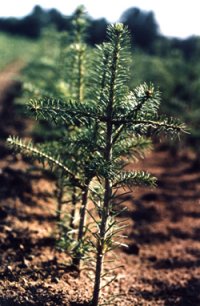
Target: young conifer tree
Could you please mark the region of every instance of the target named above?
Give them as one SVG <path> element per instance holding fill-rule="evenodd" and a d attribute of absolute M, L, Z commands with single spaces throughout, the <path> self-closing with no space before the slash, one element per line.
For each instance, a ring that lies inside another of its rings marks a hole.
<path fill-rule="evenodd" d="M 98 112 L 96 108 L 96 120 L 100 121 L 99 128 L 99 133 L 102 137 L 103 144 L 100 158 L 101 164 L 97 175 L 103 188 L 103 196 L 99 197 L 101 203 L 99 208 L 101 219 L 97 222 L 98 230 L 96 234 L 97 240 L 97 247 L 94 292 L 93 293 L 92 305 L 97 306 L 99 303 L 99 296 L 101 288 L 101 281 L 105 254 L 112 248 L 113 233 L 111 228 L 116 224 L 113 220 L 114 212 L 113 205 L 116 195 L 116 189 L 125 186 L 131 187 L 136 185 L 149 186 L 155 185 L 155 178 L 151 175 L 142 171 L 124 171 L 124 164 L 121 159 L 122 153 L 128 147 L 131 151 L 131 141 L 142 136 L 150 136 L 162 133 L 173 136 L 178 134 L 184 130 L 184 125 L 173 119 L 158 116 L 158 110 L 160 102 L 160 93 L 154 89 L 153 85 L 143 84 L 130 93 L 127 85 L 129 76 L 127 64 L 128 53 L 129 37 L 126 27 L 121 24 L 117 24 L 108 28 L 108 38 L 109 42 L 99 47 L 100 56 L 99 69 L 97 72 L 97 89 L 96 94 L 99 99 L 97 98 Z"/>
<path fill-rule="evenodd" d="M 75 246 L 73 257 L 79 257 L 74 259 L 74 263 L 79 266 L 81 257 L 84 255 L 79 253 L 81 248 L 84 253 L 83 246 L 83 241 L 88 190 L 91 179 L 91 172 L 83 170 L 87 167 L 88 161 L 93 152 L 90 145 L 90 152 L 80 146 L 80 138 L 87 137 L 88 132 L 80 129 L 70 121 L 66 122 L 60 124 L 56 124 L 44 116 L 37 119 L 44 121 L 46 118 L 48 125 L 42 128 L 44 134 L 50 130 L 52 133 L 52 137 L 48 136 L 48 140 L 34 147 L 31 141 L 27 143 L 17 138 L 9 138 L 9 142 L 13 144 L 20 151 L 30 155 L 43 163 L 44 167 L 50 167 L 56 175 L 57 179 L 56 185 L 57 187 L 56 193 L 57 203 L 57 222 L 61 225 L 59 230 L 62 230 L 61 210 L 63 205 L 66 201 L 66 194 L 71 188 L 71 199 L 72 207 L 70 215 L 69 226 L 70 232 L 74 233 L 74 219 L 77 208 L 77 202 L 81 201 L 80 214 L 80 221 L 78 225 L 78 232 L 75 240 L 71 237 L 69 242 L 66 237 L 62 237 L 63 244 L 72 250 Z M 72 19 L 72 34 L 67 38 L 66 45 L 64 42 L 66 35 L 62 35 L 61 40 L 62 49 L 56 54 L 60 53 L 63 67 L 59 64 L 59 60 L 56 56 L 55 61 L 51 61 L 51 65 L 47 65 L 49 58 L 45 57 L 45 65 L 40 61 L 27 69 L 28 73 L 32 78 L 26 87 L 30 94 L 35 94 L 35 99 L 39 99 L 43 101 L 48 101 L 50 97 L 54 97 L 72 99 L 81 104 L 87 95 L 87 81 L 89 77 L 88 56 L 91 54 L 85 42 L 85 36 L 87 25 L 87 20 L 84 7 L 77 7 Z M 34 85 L 33 77 L 41 74 L 43 70 L 47 79 L 42 78 L 40 87 L 40 80 Z M 61 82 L 61 77 L 66 85 L 67 91 L 59 91 L 57 79 Z M 33 98 L 30 103 L 31 105 L 36 102 Z M 41 71 L 38 70 L 40 66 Z M 57 103 L 55 98 L 55 104 Z"/>
<path fill-rule="evenodd" d="M 87 148 L 93 147 L 93 158 L 89 159 L 86 169 L 91 173 L 90 179 L 95 178 L 99 185 L 94 193 L 99 197 L 99 202 L 96 206 L 99 217 L 99 221 L 95 221 L 97 226 L 96 239 L 96 259 L 95 280 L 92 305 L 97 306 L 99 301 L 104 260 L 104 256 L 111 248 L 113 236 L 110 232 L 115 223 L 112 218 L 115 217 L 113 206 L 116 195 L 116 190 L 123 186 L 127 186 L 131 187 L 136 185 L 151 186 L 155 184 L 155 178 L 151 175 L 143 171 L 126 171 L 121 156 L 125 153 L 131 152 L 137 142 L 139 143 L 142 136 L 147 136 L 163 134 L 169 135 L 173 137 L 183 131 L 185 127 L 177 120 L 158 115 L 160 100 L 160 96 L 159 92 L 155 90 L 154 86 L 145 84 L 139 86 L 134 91 L 130 92 L 127 85 L 129 74 L 127 64 L 129 44 L 129 36 L 126 28 L 121 24 L 116 24 L 108 27 L 108 42 L 98 47 L 98 57 L 96 65 L 94 65 L 91 99 L 82 103 L 78 101 L 72 101 L 67 103 L 61 100 L 49 99 L 40 99 L 31 102 L 31 109 L 38 116 L 43 116 L 52 120 L 59 124 L 63 123 L 76 125 L 88 128 L 87 133 L 87 137 L 80 138 L 80 146 Z M 64 169 L 76 184 L 80 185 L 80 180 L 66 168 L 64 164 L 59 161 L 55 161 L 58 165 Z M 9 139 L 10 143 L 15 146 L 20 146 L 15 139 Z M 82 180 L 81 188 L 87 186 L 86 181 Z"/>

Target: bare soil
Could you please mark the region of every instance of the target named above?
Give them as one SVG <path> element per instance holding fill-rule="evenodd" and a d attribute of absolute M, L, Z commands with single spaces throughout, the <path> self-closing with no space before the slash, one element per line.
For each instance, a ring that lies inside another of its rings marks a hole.
<path fill-rule="evenodd" d="M 103 294 L 106 298 L 109 306 L 108 296 L 119 295 L 115 300 L 114 305 L 121 306 L 147 305 L 152 306 L 163 305 L 200 306 L 200 169 L 194 168 L 194 156 L 186 147 L 177 154 L 172 154 L 167 146 L 157 145 L 155 150 L 144 160 L 137 164 L 137 168 L 149 170 L 158 177 L 158 188 L 152 190 L 140 188 L 134 190 L 132 194 L 125 195 L 123 205 L 127 205 L 128 209 L 121 218 L 128 218 L 129 227 L 125 231 L 129 248 L 121 248 L 115 252 L 114 262 L 106 264 L 106 269 L 110 269 L 116 266 L 120 267 L 113 272 L 117 278 L 109 287 L 104 289 Z M 10 133 L 19 135 L 23 137 L 28 135 L 31 122 L 20 117 L 16 113 L 13 100 L 20 85 L 10 80 L 10 76 L 16 73 L 20 68 L 20 64 L 11 66 L 0 75 L 1 98 L 0 109 L 0 232 L 0 306 L 33 305 L 43 306 L 58 305 L 88 305 L 92 291 L 92 283 L 88 276 L 87 268 L 79 274 L 70 264 L 70 258 L 66 253 L 55 251 L 55 204 L 53 199 L 54 181 L 49 177 L 39 172 L 33 173 L 25 171 L 30 167 L 30 161 L 14 155 L 6 146 L 5 139 Z"/>

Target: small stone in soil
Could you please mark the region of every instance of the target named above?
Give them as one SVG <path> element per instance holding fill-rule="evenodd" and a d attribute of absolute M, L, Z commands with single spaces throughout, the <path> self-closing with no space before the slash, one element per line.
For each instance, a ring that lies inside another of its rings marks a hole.
<path fill-rule="evenodd" d="M 50 280 L 54 283 L 59 283 L 59 278 L 57 277 L 55 277 Z"/>
<path fill-rule="evenodd" d="M 24 248 L 24 245 L 20 244 L 19 246 L 20 250 L 22 250 L 23 252 Z"/>
<path fill-rule="evenodd" d="M 18 267 L 21 268 L 28 268 L 29 264 L 29 261 L 27 259 L 23 259 L 22 261 L 23 262 L 19 264 Z"/>
<path fill-rule="evenodd" d="M 7 271 L 10 272 L 14 271 L 13 270 L 12 266 L 8 265 L 7 267 Z"/>
<path fill-rule="evenodd" d="M 31 255 L 27 255 L 27 259 L 30 260 L 32 260 L 36 257 L 34 255 L 30 254 Z"/>

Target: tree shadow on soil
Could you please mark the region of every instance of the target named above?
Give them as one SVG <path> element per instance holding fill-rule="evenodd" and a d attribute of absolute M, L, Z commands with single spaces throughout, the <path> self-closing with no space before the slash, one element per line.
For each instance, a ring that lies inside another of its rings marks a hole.
<path fill-rule="evenodd" d="M 42 173 L 35 174 L 31 172 L 29 172 L 19 169 L 13 169 L 9 167 L 5 167 L 1 169 L 0 178 L 0 200 L 3 200 L 9 198 L 15 198 L 13 199 L 19 198 L 24 204 L 32 206 L 32 205 L 36 204 L 32 199 L 31 201 L 31 196 L 33 195 L 39 198 L 39 199 L 46 200 L 50 197 L 52 197 L 52 193 L 47 192 L 47 191 L 35 193 L 33 192 L 32 185 L 33 180 L 38 180 L 45 177 Z M 53 179 L 49 177 L 51 176 L 46 176 L 47 180 L 48 179 Z"/>
<path fill-rule="evenodd" d="M 37 235 L 37 230 L 33 231 L 34 230 L 30 231 L 29 229 L 23 229 L 19 230 L 10 228 L 5 226 L 6 230 L 3 227 L 2 233 L 3 231 L 6 235 L 5 239 L 1 238 L 1 250 L 8 250 L 6 249 L 13 250 L 17 250 L 20 252 L 24 253 L 25 251 L 27 252 L 33 250 L 34 248 L 45 247 L 50 247 L 54 248 L 55 246 L 56 241 L 55 237 L 52 236 L 40 238 L 34 238 L 34 241 L 33 238 L 36 233 Z"/>
<path fill-rule="evenodd" d="M 132 239 L 139 244 L 158 244 L 170 241 L 173 238 L 177 238 L 183 240 L 187 240 L 200 241 L 200 229 L 199 227 L 193 228 L 193 231 L 191 232 L 184 231 L 178 228 L 169 228 L 165 231 L 167 232 L 156 231 L 152 231 L 148 226 L 144 226 L 144 227 L 140 229 L 141 230 L 137 232 L 133 231 L 128 237 Z"/>
<path fill-rule="evenodd" d="M 26 200 L 25 195 L 25 193 L 31 194 L 32 190 L 31 184 L 31 180 L 25 172 L 21 170 L 17 170 L 6 167 L 1 170 L 0 179 L 0 199 L 2 200 L 6 199 L 10 197 L 15 198 L 17 197 L 24 201 Z"/>
<path fill-rule="evenodd" d="M 154 205 L 149 204 L 148 206 L 142 201 L 139 199 L 135 199 L 132 195 L 129 195 L 125 196 L 119 197 L 119 201 L 125 203 L 123 202 L 128 202 L 134 207 L 134 211 L 130 210 L 124 210 L 119 216 L 119 217 L 126 218 L 131 218 L 135 223 L 139 225 L 141 224 L 148 223 L 148 224 L 160 221 L 160 214 L 159 212 Z M 119 208 L 117 209 L 123 208 L 124 205 L 119 205 L 117 200 L 115 206 Z"/>
<path fill-rule="evenodd" d="M 155 302 L 155 306 L 157 300 L 161 300 L 165 303 L 163 305 L 167 306 L 171 305 L 184 306 L 195 306 L 200 305 L 200 280 L 196 278 L 192 277 L 185 285 L 182 285 L 182 286 L 178 284 L 174 285 L 170 285 L 156 279 L 152 281 L 153 280 L 144 280 L 145 283 L 149 283 L 153 284 L 156 289 L 152 291 L 144 290 L 135 292 L 133 289 L 133 294 L 141 297 L 147 301 Z"/>
<path fill-rule="evenodd" d="M 1 224 L 6 224 L 6 220 L 7 216 L 13 216 L 17 217 L 21 221 L 26 221 L 30 222 L 35 220 L 39 222 L 43 222 L 48 221 L 48 222 L 55 221 L 56 217 L 55 215 L 45 214 L 31 211 L 27 214 L 26 210 L 22 209 L 24 205 L 30 207 L 36 207 L 40 205 L 38 200 L 47 202 L 54 197 L 53 192 L 44 191 L 40 191 L 34 192 L 32 187 L 35 180 L 37 181 L 46 177 L 47 180 L 52 180 L 52 178 L 41 174 L 41 173 L 36 174 L 29 172 L 28 173 L 22 170 L 18 169 L 14 169 L 7 167 L 1 169 L 0 176 L 0 199 L 1 203 L 0 212 L 0 218 Z M 12 199 L 12 203 L 8 206 L 6 202 L 10 199 Z"/>
<path fill-rule="evenodd" d="M 28 286 L 27 285 L 25 289 L 26 291 L 25 292 L 19 293 L 13 297 L 0 297 L 0 305 L 3 306 L 33 306 L 56 305 L 66 305 L 66 303 L 64 300 L 64 295 L 62 292 L 56 293 L 50 288 L 48 288 L 40 284 L 41 285 Z"/>
<path fill-rule="evenodd" d="M 154 268 L 159 270 L 164 269 L 170 270 L 186 268 L 187 269 L 195 268 L 200 267 L 200 259 L 194 260 L 190 260 L 186 259 L 186 260 L 174 257 L 175 258 L 171 257 L 172 258 L 162 259 L 158 260 L 154 265 Z"/>

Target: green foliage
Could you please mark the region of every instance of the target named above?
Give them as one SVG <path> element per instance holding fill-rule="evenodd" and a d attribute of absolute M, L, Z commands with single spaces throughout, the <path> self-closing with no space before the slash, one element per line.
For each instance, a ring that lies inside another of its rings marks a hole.
<path fill-rule="evenodd" d="M 59 97 L 63 96 L 68 93 L 68 89 L 67 85 L 63 81 L 63 69 L 61 69 L 61 60 L 63 55 L 61 51 L 61 47 L 65 38 L 65 44 L 67 44 L 69 39 L 66 34 L 59 35 L 52 27 L 51 29 L 45 30 L 38 44 L 38 51 L 34 58 L 29 63 L 23 70 L 23 84 L 25 92 L 25 98 L 35 96 L 50 96 L 54 95 Z"/>
<path fill-rule="evenodd" d="M 119 173 L 118 177 L 116 177 L 116 183 L 113 183 L 112 186 L 115 187 L 123 187 L 127 186 L 131 188 L 134 186 L 142 186 L 155 187 L 156 179 L 156 178 L 149 173 L 145 173 L 144 171 L 136 171 L 130 172 L 123 172 Z"/>
<path fill-rule="evenodd" d="M 158 115 L 158 109 L 160 102 L 160 95 L 150 83 L 149 87 L 146 83 L 137 87 L 133 92 L 129 92 L 127 84 L 129 75 L 127 59 L 128 51 L 128 36 L 127 29 L 121 23 L 108 27 L 108 43 L 99 47 L 99 66 L 102 62 L 104 66 L 100 66 L 101 72 L 97 69 L 96 78 L 94 78 L 94 99 L 93 108 L 96 112 L 95 119 L 98 123 L 98 134 L 103 136 L 102 147 L 96 168 L 97 176 L 103 188 L 103 196 L 99 198 L 100 203 L 98 207 L 100 218 L 96 234 L 97 244 L 97 257 L 95 277 L 95 283 L 93 299 L 93 305 L 98 305 L 103 261 L 103 257 L 107 248 L 111 249 L 112 241 L 107 239 L 108 221 L 113 211 L 113 203 L 115 196 L 113 192 L 114 187 L 127 185 L 130 187 L 137 185 L 144 185 L 153 186 L 156 180 L 150 174 L 143 172 L 123 172 L 124 164 L 119 162 L 119 152 L 115 149 L 115 145 L 128 138 L 132 135 L 134 137 L 163 133 L 174 135 L 184 130 L 184 125 L 174 120 L 166 118 L 160 118 Z M 80 115 L 87 123 L 90 112 L 85 113 L 84 108 Z M 95 90 L 96 86 L 99 90 Z M 113 235 L 109 236 L 113 238 Z"/>
<path fill-rule="evenodd" d="M 53 152 L 51 150 L 50 154 L 46 153 L 47 150 L 43 151 L 39 148 L 33 145 L 31 141 L 27 142 L 26 142 L 22 140 L 17 137 L 14 137 L 10 136 L 7 140 L 8 144 L 14 149 L 17 151 L 15 152 L 20 152 L 36 160 L 41 163 L 45 168 L 45 163 L 47 163 L 51 171 L 56 171 L 54 167 L 60 168 L 62 170 L 73 180 L 73 184 L 77 184 L 78 187 L 82 188 L 82 187 L 79 182 L 78 178 L 76 178 L 75 174 L 72 173 L 70 169 L 68 169 L 66 165 L 62 162 L 59 155 L 55 156 L 53 156 Z"/>
<path fill-rule="evenodd" d="M 150 173 L 142 171 L 128 171 L 124 168 L 130 158 L 136 159 L 143 156 L 146 148 L 151 147 L 151 142 L 146 138 L 155 135 L 165 134 L 174 137 L 185 131 L 185 125 L 175 119 L 159 116 L 160 94 L 152 84 L 145 83 L 136 87 L 131 92 L 129 88 L 130 74 L 129 68 L 130 44 L 129 33 L 126 26 L 120 23 L 108 26 L 107 35 L 107 42 L 97 47 L 94 56 L 87 57 L 87 49 L 81 38 L 83 34 L 79 26 L 86 27 L 82 20 L 82 8 L 76 11 L 74 26 L 74 31 L 78 44 L 69 46 L 64 54 L 71 64 L 71 77 L 73 81 L 70 86 L 69 93 L 62 97 L 54 97 L 54 90 L 48 96 L 42 95 L 31 99 L 29 103 L 29 111 L 39 120 L 46 120 L 53 128 L 57 128 L 60 132 L 59 138 L 35 147 L 31 142 L 27 143 L 15 137 L 9 137 L 8 141 L 11 146 L 21 152 L 29 155 L 54 171 L 60 180 L 61 186 L 69 186 L 76 197 L 76 188 L 81 192 L 81 206 L 79 212 L 80 218 L 78 232 L 73 238 L 73 227 L 66 226 L 65 241 L 62 236 L 61 245 L 70 249 L 70 252 L 74 258 L 73 263 L 79 266 L 81 260 L 89 257 L 92 251 L 96 255 L 94 289 L 92 305 L 95 306 L 99 305 L 100 291 L 102 287 L 101 281 L 105 274 L 103 270 L 104 258 L 106 253 L 122 243 L 116 239 L 123 226 L 118 224 L 117 217 L 120 211 L 116 212 L 114 204 L 121 187 L 131 189 L 135 186 L 155 186 L 156 180 Z M 91 212 L 87 206 L 89 196 L 95 209 Z M 94 223 L 86 225 L 85 218 L 87 212 Z M 58 202 L 62 203 L 62 188 Z"/>
<path fill-rule="evenodd" d="M 190 133 L 186 134 L 184 138 L 186 145 L 191 147 L 196 153 L 197 160 L 199 155 L 198 151 L 200 138 L 200 134 L 199 125 L 200 121 L 199 110 L 199 66 L 197 53 L 199 49 L 199 37 L 192 37 L 184 41 L 172 39 L 168 40 L 164 37 L 157 40 L 155 47 L 154 54 L 148 54 L 136 49 L 132 65 L 132 75 L 130 87 L 134 89 L 139 84 L 144 81 L 148 83 L 152 81 L 158 85 L 162 95 L 163 102 L 161 105 L 161 111 L 171 117 L 178 117 L 188 125 Z M 174 146 L 178 149 L 177 142 L 170 144 Z"/>
<path fill-rule="evenodd" d="M 25 39 L 17 37 L 13 37 L 8 35 L 2 34 L 0 34 L 0 69 L 4 68 L 6 65 L 14 61 L 15 60 L 20 60 L 24 62 L 26 62 L 32 58 L 34 54 L 37 50 L 37 48 L 36 44 Z"/>

